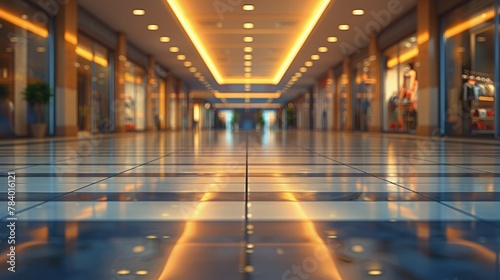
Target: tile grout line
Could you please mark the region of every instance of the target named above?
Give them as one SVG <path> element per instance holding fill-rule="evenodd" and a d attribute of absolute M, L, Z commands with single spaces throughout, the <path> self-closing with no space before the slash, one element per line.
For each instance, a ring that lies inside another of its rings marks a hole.
<path fill-rule="evenodd" d="M 381 177 L 378 176 L 357 168 L 349 165 L 349 164 L 342 163 L 327 156 L 322 155 L 312 150 L 310 151 L 312 151 L 317 154 L 317 155 L 332 161 L 335 162 L 339 163 L 347 167 L 354 169 L 378 179 L 397 186 L 401 188 L 409 191 L 424 197 L 431 201 L 436 202 L 439 204 L 456 211 L 472 218 L 476 220 L 490 224 L 494 226 L 495 227 L 500 227 L 496 222 L 486 220 L 480 217 L 460 209 L 447 204 L 440 201 L 432 198 L 419 192 L 415 191 L 400 184 L 396 182 L 393 182 L 385 178 Z"/>
<path fill-rule="evenodd" d="M 56 201 L 60 198 L 70 194 L 75 193 L 86 188 L 94 185 L 104 181 L 118 176 L 122 174 L 146 165 L 152 162 L 163 159 L 179 151 L 175 151 L 168 154 L 152 160 L 122 171 L 107 177 L 83 186 L 83 187 L 78 188 L 73 190 L 72 191 L 63 193 L 50 199 L 31 206 L 16 212 L 16 216 L 19 214 L 23 213 L 30 210 L 47 203 Z M 5 221 L 5 219 L 9 217 L 9 215 L 5 215 L 1 217 L 0 216 L 0 220 Z M 182 148 L 178 150 L 182 150 Z"/>

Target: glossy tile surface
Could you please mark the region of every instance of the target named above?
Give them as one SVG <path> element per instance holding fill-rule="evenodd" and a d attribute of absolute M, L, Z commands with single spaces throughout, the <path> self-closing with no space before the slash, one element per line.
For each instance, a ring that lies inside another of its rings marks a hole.
<path fill-rule="evenodd" d="M 500 279 L 500 145 L 467 144 L 375 134 L 307 132 L 247 132 L 203 131 L 199 132 L 166 132 L 111 135 L 91 142 L 86 139 L 75 141 L 15 142 L 0 146 L 0 168 L 4 182 L 0 198 L 0 215 L 6 225 L 8 200 L 6 171 L 16 172 L 16 273 L 7 272 L 8 233 L 0 231 L 1 263 L 0 279 L 73 279 L 165 279 L 172 280 L 329 279 L 437 279 Z"/>

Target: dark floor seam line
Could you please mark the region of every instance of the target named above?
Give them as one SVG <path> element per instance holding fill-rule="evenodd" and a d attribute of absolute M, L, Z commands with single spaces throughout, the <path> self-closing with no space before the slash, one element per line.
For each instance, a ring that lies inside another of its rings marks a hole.
<path fill-rule="evenodd" d="M 118 176 L 124 173 L 135 169 L 146 165 L 154 161 L 163 159 L 177 152 L 173 152 L 171 153 L 158 158 L 139 165 L 135 166 L 134 167 L 117 173 L 113 175 L 97 181 L 91 183 L 77 189 L 62 194 L 53 198 L 31 206 L 16 212 L 16 215 L 25 212 L 49 202 L 57 201 L 60 198 L 65 196 L 79 191 L 96 184 L 100 183 L 104 181 Z M 0 218 L 0 220 L 4 221 L 5 219 L 9 217 L 9 215 L 5 215 Z"/>
<path fill-rule="evenodd" d="M 4 172 L 8 172 L 17 171 L 34 167 L 41 166 L 50 165 L 54 165 L 59 162 L 75 159 L 79 158 L 78 157 L 74 157 L 74 158 L 58 160 L 58 161 L 51 162 L 43 164 L 35 164 L 22 167 L 9 170 L 2 171 Z"/>
<path fill-rule="evenodd" d="M 457 165 L 450 163 L 439 163 L 439 162 L 427 159 L 424 159 L 416 157 L 415 159 L 421 160 L 424 161 L 431 163 L 453 167 L 459 168 L 467 170 L 476 171 L 481 173 L 496 174 L 495 172 L 480 170 L 472 168 L 466 167 L 468 165 L 462 166 Z M 482 164 L 478 164 L 476 165 L 480 165 Z"/>
<path fill-rule="evenodd" d="M 409 191 L 424 197 L 431 201 L 437 202 L 438 203 L 442 205 L 465 215 L 473 218 L 478 221 L 493 225 L 495 227 L 500 227 L 498 223 L 491 221 L 489 221 L 465 211 L 447 204 L 440 201 L 441 200 L 436 200 L 428 196 L 401 185 L 398 183 L 390 181 L 385 178 L 381 177 L 375 175 L 362 170 L 351 166 L 347 164 L 341 164 L 347 167 L 352 168 L 361 172 L 369 175 L 373 177 L 386 182 L 397 186 L 401 188 Z M 317 153 L 317 155 L 338 163 L 342 163 L 326 156 L 320 155 L 322 154 Z"/>

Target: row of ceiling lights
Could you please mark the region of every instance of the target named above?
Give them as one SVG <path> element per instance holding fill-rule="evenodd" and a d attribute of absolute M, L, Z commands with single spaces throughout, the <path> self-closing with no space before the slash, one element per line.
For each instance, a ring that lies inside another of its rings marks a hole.
<path fill-rule="evenodd" d="M 300 70 L 293 75 L 283 89 L 282 92 L 285 93 L 303 76 L 303 73 L 307 72 L 308 68 L 313 66 L 313 61 L 316 61 L 320 59 L 320 54 L 313 54 L 310 58 L 311 60 L 306 61 L 303 66 L 298 69 Z M 351 13 L 355 16 L 361 16 L 365 13 L 363 9 L 354 9 Z M 329 43 L 334 43 L 338 42 L 338 37 L 334 36 L 330 36 L 325 39 Z M 339 24 L 339 30 L 344 31 L 348 31 L 351 27 L 347 24 Z M 328 52 L 328 47 L 322 46 L 317 48 L 319 53 L 324 53 Z"/>
<path fill-rule="evenodd" d="M 186 61 L 186 56 L 181 54 L 177 55 L 177 59 L 184 62 L 184 66 L 188 68 L 200 82 L 201 81 L 210 92 L 215 92 L 212 86 L 207 82 L 205 77 L 200 74 L 190 61 Z M 299 71 L 291 78 L 282 91 L 284 93 L 287 91 L 302 77 L 303 73 L 307 72 L 307 67 L 313 67 L 313 61 L 305 61 L 304 67 L 300 67 Z M 245 61 L 244 64 L 245 78 L 250 78 L 252 69 L 252 54 L 253 48 L 247 45 L 244 49 L 244 57 Z M 145 10 L 137 9 L 132 11 L 135 16 L 141 16 L 145 15 Z M 360 9 L 356 9 L 352 11 L 352 15 L 359 16 L 364 15 L 364 10 Z M 254 5 L 247 4 L 243 6 L 243 11 L 252 11 L 255 9 Z M 349 24 L 339 24 L 339 30 L 346 31 L 350 29 Z M 254 23 L 250 22 L 243 23 L 243 28 L 248 29 L 254 28 Z M 245 36 L 242 40 L 246 43 L 252 43 L 254 39 L 252 36 Z M 326 42 L 333 43 L 338 42 L 338 38 L 334 36 L 329 36 Z M 155 24 L 148 25 L 148 30 L 155 31 L 159 29 L 159 26 Z M 160 42 L 165 43 L 170 42 L 170 38 L 166 36 L 160 37 Z M 324 46 L 318 48 L 318 52 L 323 53 L 328 52 L 328 48 Z M 170 47 L 169 50 L 173 53 L 177 53 L 180 51 L 178 47 Z M 311 55 L 311 60 L 319 60 L 320 56 L 316 54 Z M 247 83 L 245 86 L 245 91 L 250 91 L 251 85 Z"/>
<path fill-rule="evenodd" d="M 214 91 L 213 87 L 207 82 L 205 77 L 200 73 L 196 67 L 194 67 L 192 62 L 187 59 L 186 55 L 182 54 L 179 54 L 180 48 L 176 46 L 171 46 L 169 49 L 170 53 L 177 54 L 177 60 L 181 61 L 186 68 L 188 68 L 189 72 L 193 73 L 194 77 L 198 79 L 206 88 L 206 89 L 210 91 Z M 132 15 L 139 16 L 144 16 L 146 13 L 146 11 L 142 9 L 136 9 L 132 11 Z M 159 30 L 159 26 L 156 24 L 148 24 L 147 29 L 151 31 L 155 31 Z M 161 36 L 159 39 L 161 43 L 169 43 L 171 40 L 171 38 L 167 36 Z"/>
<path fill-rule="evenodd" d="M 253 61 L 252 63 L 253 55 L 252 57 L 253 47 L 249 46 L 245 46 L 243 50 L 244 52 L 244 77 L 249 79 L 252 75 L 252 69 Z M 242 9 L 245 11 L 250 12 L 255 10 L 255 9 L 254 5 L 250 4 L 245 4 L 247 5 L 243 5 Z M 243 23 L 243 28 L 246 29 L 253 29 L 254 27 L 254 23 L 250 22 L 247 22 Z M 244 42 L 248 44 L 252 43 L 254 39 L 252 36 L 245 36 L 243 39 Z M 248 82 L 244 85 L 244 89 L 247 93 L 251 90 L 251 86 Z M 249 100 L 245 100 L 245 102 L 249 103 Z"/>

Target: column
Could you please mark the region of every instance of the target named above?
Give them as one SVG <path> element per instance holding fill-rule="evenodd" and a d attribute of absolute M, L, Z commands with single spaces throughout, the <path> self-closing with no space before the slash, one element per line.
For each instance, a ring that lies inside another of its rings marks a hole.
<path fill-rule="evenodd" d="M 176 116 L 175 129 L 177 130 L 182 129 L 182 125 L 183 121 L 182 119 L 183 115 L 183 102 L 184 96 L 182 84 L 180 80 L 176 78 L 176 91 L 175 89 L 176 95 L 176 104 L 175 102 L 176 108 Z"/>
<path fill-rule="evenodd" d="M 115 115 L 114 122 L 114 132 L 122 132 L 126 131 L 124 122 L 125 118 L 125 82 L 127 54 L 126 53 L 126 36 L 123 34 L 118 34 L 118 43 L 117 48 L 115 54 L 115 67 L 114 71 L 115 79 L 115 86 L 114 115 Z"/>
<path fill-rule="evenodd" d="M 156 79 L 156 72 L 155 70 L 156 66 L 156 62 L 154 56 L 150 55 L 149 58 L 149 63 L 147 71 L 147 79 L 146 102 L 146 130 L 151 131 L 156 128 L 155 121 L 155 113 L 157 110 L 157 105 L 156 101 L 158 97 L 157 92 L 158 85 Z"/>
<path fill-rule="evenodd" d="M 22 28 L 18 28 L 16 31 L 15 37 L 17 41 L 14 45 L 14 101 L 13 99 L 14 107 L 14 131 L 16 136 L 24 136 L 28 135 L 27 116 L 28 103 L 24 99 L 23 92 L 27 86 L 28 60 L 28 34 L 26 30 Z"/>
<path fill-rule="evenodd" d="M 371 60 L 370 69 L 370 78 L 374 78 L 374 83 L 371 95 L 367 97 L 371 99 L 371 113 L 369 125 L 369 131 L 374 132 L 382 132 L 382 108 L 381 81 L 382 77 L 381 72 L 381 59 L 376 36 L 371 36 L 369 46 L 369 59 Z"/>
<path fill-rule="evenodd" d="M 439 123 L 439 78 L 440 74 L 438 60 L 439 62 L 439 27 L 438 16 L 436 12 L 436 1 L 432 0 L 418 0 L 417 7 L 418 20 L 417 27 L 417 40 L 419 47 L 419 52 L 417 66 L 418 78 L 419 82 L 418 97 L 417 135 L 430 136 L 438 133 Z"/>
<path fill-rule="evenodd" d="M 78 30 L 77 25 L 78 5 L 77 0 L 69 0 L 65 5 L 61 5 L 59 12 L 55 19 L 56 28 L 55 39 L 55 46 L 57 51 L 55 55 L 56 76 L 55 77 L 55 107 L 56 127 L 55 131 L 57 136 L 76 136 L 78 131 L 77 124 L 77 70 L 75 66 L 77 59 L 76 50 Z"/>
<path fill-rule="evenodd" d="M 188 107 L 187 114 L 187 129 L 190 129 L 190 131 L 193 127 L 194 119 L 193 121 L 194 115 L 194 109 L 193 94 L 191 90 L 188 90 L 187 93 L 187 109 Z M 202 105 L 203 106 L 204 105 L 200 103 L 200 109 Z"/>
<path fill-rule="evenodd" d="M 314 104 L 316 101 L 317 95 L 315 98 L 314 93 L 314 88 L 310 88 L 307 94 L 309 97 L 308 102 L 309 100 L 309 112 L 308 110 L 309 116 L 309 128 L 310 130 L 314 130 L 315 128 L 315 111 Z"/>
<path fill-rule="evenodd" d="M 346 110 L 344 130 L 348 131 L 352 130 L 353 117 L 352 106 L 352 75 L 351 66 L 350 68 L 351 63 L 349 57 L 345 57 L 343 63 L 343 70 L 342 79 L 346 84 L 345 92 L 344 92 L 346 99 L 346 106 L 345 110 Z"/>

